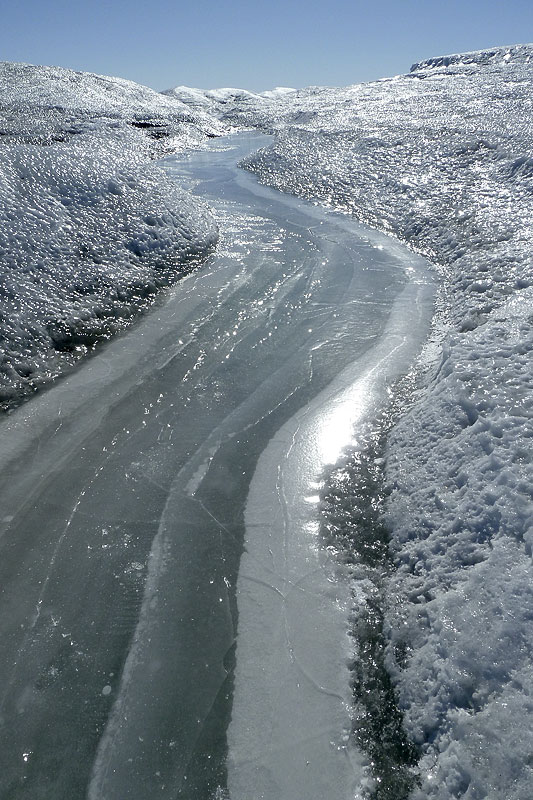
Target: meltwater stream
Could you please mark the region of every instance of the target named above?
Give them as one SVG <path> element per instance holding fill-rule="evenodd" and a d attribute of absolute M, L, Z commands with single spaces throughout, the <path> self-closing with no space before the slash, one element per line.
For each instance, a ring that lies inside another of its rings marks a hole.
<path fill-rule="evenodd" d="M 334 462 L 364 417 L 376 413 L 392 380 L 408 367 L 426 335 L 431 315 L 432 289 L 425 262 L 391 240 L 347 219 L 263 187 L 235 166 L 242 156 L 268 143 L 268 138 L 248 133 L 213 142 L 211 150 L 166 160 L 165 169 L 206 199 L 217 215 L 222 235 L 218 252 L 200 269 L 181 281 L 143 320 L 68 377 L 3 420 L 0 429 L 0 798 L 114 800 L 164 798 L 255 800 L 343 800 L 357 796 L 362 778 L 360 754 L 345 741 L 349 723 L 348 646 L 349 585 L 337 564 L 321 549 L 317 534 L 317 504 L 323 467 Z"/>

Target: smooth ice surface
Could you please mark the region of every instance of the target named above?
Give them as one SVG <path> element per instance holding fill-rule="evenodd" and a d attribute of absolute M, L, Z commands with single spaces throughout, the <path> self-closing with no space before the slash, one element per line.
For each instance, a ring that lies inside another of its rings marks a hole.
<path fill-rule="evenodd" d="M 319 537 L 318 495 L 326 466 L 336 463 L 345 448 L 356 439 L 363 422 L 379 412 L 391 382 L 407 369 L 420 345 L 420 335 L 429 322 L 429 287 L 419 264 L 411 273 L 411 282 L 397 299 L 379 342 L 340 374 L 325 390 L 281 427 L 261 455 L 251 483 L 245 511 L 245 547 L 237 584 L 238 625 L 235 697 L 229 735 L 229 785 L 231 800 L 243 800 L 255 796 L 271 800 L 288 800 L 302 796 L 310 800 L 351 800 L 363 797 L 363 790 L 371 784 L 363 755 L 350 744 L 352 706 L 349 661 L 353 656 L 353 641 L 348 635 L 353 600 L 350 580 L 333 553 L 324 550 Z"/>
<path fill-rule="evenodd" d="M 503 798 L 529 800 L 533 776 L 531 763 L 533 720 L 531 668 L 533 657 L 533 596 L 531 574 L 533 504 L 531 490 L 532 277 L 533 219 L 533 46 L 526 44 L 434 58 L 414 65 L 410 74 L 341 89 L 310 87 L 270 102 L 234 104 L 223 118 L 276 131 L 276 144 L 245 161 L 264 183 L 350 213 L 396 235 L 430 257 L 442 275 L 435 340 L 437 357 L 429 364 L 424 391 L 390 436 L 386 476 L 389 492 L 387 511 L 397 572 L 389 587 L 385 615 L 389 670 L 397 686 L 407 732 L 422 749 L 420 798 Z"/>
<path fill-rule="evenodd" d="M 0 656 L 0 794 L 26 800 L 101 798 L 211 798 L 226 781 L 226 728 L 230 720 L 237 610 L 235 589 L 245 533 L 244 512 L 249 485 L 263 450 L 271 464 L 269 443 L 284 424 L 319 395 L 315 419 L 326 420 L 342 387 L 320 395 L 351 364 L 374 365 L 374 353 L 396 317 L 412 319 L 415 346 L 431 313 L 431 287 L 426 281 L 423 262 L 383 236 L 350 221 L 255 184 L 254 179 L 236 169 L 236 160 L 269 141 L 255 136 L 214 143 L 211 151 L 168 163 L 165 169 L 189 191 L 195 191 L 209 202 L 221 232 L 218 251 L 203 268 L 184 278 L 148 316 L 63 380 L 1 421 Z M 346 640 L 340 602 L 336 662 L 331 668 L 337 686 L 342 686 Z M 351 436 L 349 415 L 337 445 Z"/>

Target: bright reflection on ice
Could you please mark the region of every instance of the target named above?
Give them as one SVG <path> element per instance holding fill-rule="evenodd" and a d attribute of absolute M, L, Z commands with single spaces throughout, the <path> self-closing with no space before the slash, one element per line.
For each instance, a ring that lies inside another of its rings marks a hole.
<path fill-rule="evenodd" d="M 318 510 L 324 467 L 336 461 L 353 436 L 353 428 L 366 411 L 383 373 L 374 367 L 383 363 L 379 351 L 371 369 L 351 367 L 279 430 L 259 459 L 250 488 L 245 514 L 246 544 L 237 585 L 239 613 L 236 680 L 232 722 L 229 729 L 229 786 L 232 798 L 244 800 L 259 790 L 264 798 L 304 796 L 312 800 L 329 796 L 335 799 L 354 795 L 365 780 L 361 754 L 349 745 L 350 715 L 350 681 L 347 666 L 351 656 L 350 641 L 346 634 L 350 605 L 350 587 L 342 567 L 336 560 L 334 551 L 321 546 Z M 388 355 L 397 348 L 388 346 Z"/>
<path fill-rule="evenodd" d="M 321 467 L 334 463 L 339 459 L 342 452 L 353 440 L 353 430 L 356 423 L 363 415 L 367 407 L 369 390 L 368 379 L 362 379 L 344 392 L 336 401 L 332 409 L 326 412 L 319 422 L 316 432 L 315 444 L 318 460 Z"/>

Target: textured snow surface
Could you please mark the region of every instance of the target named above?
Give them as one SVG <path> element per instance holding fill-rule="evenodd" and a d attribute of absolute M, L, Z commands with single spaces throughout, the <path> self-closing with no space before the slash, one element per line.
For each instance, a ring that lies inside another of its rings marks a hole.
<path fill-rule="evenodd" d="M 112 333 L 137 311 L 160 286 L 171 281 L 197 258 L 205 255 L 217 240 L 216 227 L 208 211 L 180 189 L 150 160 L 166 152 L 198 145 L 224 128 L 218 121 L 145 87 L 126 81 L 56 68 L 1 63 L 0 76 L 0 404 L 8 404 L 57 373 L 98 340 Z"/>
<path fill-rule="evenodd" d="M 533 738 L 533 522 L 531 449 L 533 400 L 532 220 L 533 216 L 533 45 L 520 45 L 432 59 L 413 66 L 411 74 L 343 89 L 308 88 L 271 100 L 232 106 L 231 119 L 277 131 L 278 143 L 245 161 L 263 182 L 348 212 L 399 237 L 430 257 L 441 275 L 440 354 L 428 367 L 424 389 L 390 437 L 386 470 L 391 547 L 397 570 L 387 589 L 384 626 L 388 638 L 387 663 L 396 685 L 407 732 L 421 751 L 420 785 L 415 798 L 521 799 L 531 797 Z"/>
<path fill-rule="evenodd" d="M 388 629 L 391 641 L 389 665 L 399 687 L 408 730 L 416 743 L 427 746 L 422 763 L 423 784 L 418 797 L 527 798 L 531 796 L 533 737 L 533 602 L 532 559 L 533 537 L 533 468 L 530 457 L 533 426 L 532 312 L 533 292 L 529 288 L 510 300 L 472 333 L 452 336 L 446 342 L 438 374 L 427 397 L 404 418 L 392 435 L 388 465 L 391 494 L 389 504 L 393 552 L 398 568 L 389 590 Z"/>

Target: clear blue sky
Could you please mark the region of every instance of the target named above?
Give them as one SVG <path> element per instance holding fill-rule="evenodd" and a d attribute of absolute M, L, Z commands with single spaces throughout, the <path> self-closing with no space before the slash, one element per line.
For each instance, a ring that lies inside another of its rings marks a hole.
<path fill-rule="evenodd" d="M 248 0 L 148 0 L 92 0 L 7 0 L 2 9 L 0 35 L 0 59 L 54 65 L 125 77 L 161 90 L 179 84 L 201 87 L 237 86 L 259 91 L 278 85 L 299 87 L 309 85 L 345 85 L 406 72 L 413 61 L 436 55 L 533 40 L 533 0 L 364 0 L 322 0 L 264 0 L 258 3 Z"/>

